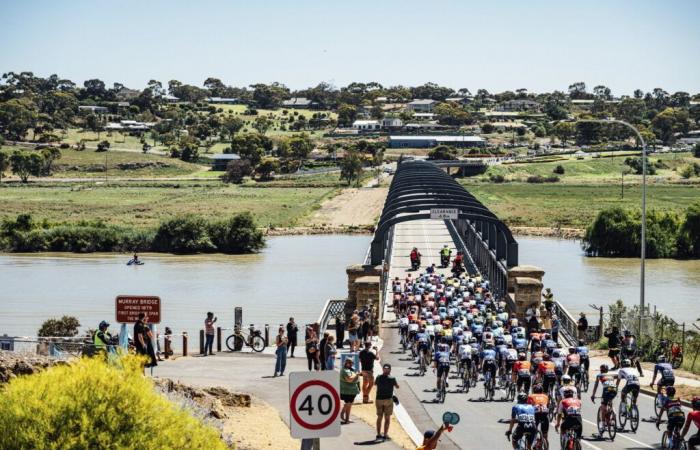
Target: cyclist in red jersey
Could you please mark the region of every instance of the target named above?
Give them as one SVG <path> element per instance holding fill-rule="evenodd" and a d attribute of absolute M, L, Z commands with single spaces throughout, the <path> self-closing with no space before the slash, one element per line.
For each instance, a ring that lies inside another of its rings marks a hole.
<path fill-rule="evenodd" d="M 688 439 L 688 448 L 691 450 L 700 445 L 700 397 L 695 396 L 692 400 L 692 405 L 693 411 L 689 412 L 686 418 L 685 424 L 681 433 L 681 438 L 684 439 L 689 430 L 691 423 L 695 424 L 696 427 L 699 431 Z"/>

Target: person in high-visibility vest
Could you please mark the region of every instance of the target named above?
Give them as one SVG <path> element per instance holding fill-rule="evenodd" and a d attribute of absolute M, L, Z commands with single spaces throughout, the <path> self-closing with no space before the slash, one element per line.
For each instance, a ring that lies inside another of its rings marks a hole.
<path fill-rule="evenodd" d="M 110 344 L 112 337 L 110 333 L 107 330 L 110 324 L 103 320 L 100 323 L 98 329 L 94 335 L 93 341 L 96 352 L 105 352 Z"/>

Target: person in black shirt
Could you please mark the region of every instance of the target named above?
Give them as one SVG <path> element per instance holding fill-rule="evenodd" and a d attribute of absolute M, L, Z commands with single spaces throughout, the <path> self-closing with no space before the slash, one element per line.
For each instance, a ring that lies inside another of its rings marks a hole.
<path fill-rule="evenodd" d="M 391 374 L 391 364 L 384 364 L 382 368 L 382 374 L 376 377 L 375 384 L 377 385 L 375 403 L 377 415 L 376 429 L 377 433 L 376 439 L 386 440 L 388 437 L 388 431 L 390 423 L 390 419 L 393 412 L 393 406 L 394 388 L 398 389 L 399 386 L 396 380 Z M 383 435 L 381 434 L 382 426 L 382 418 L 384 418 Z"/>
<path fill-rule="evenodd" d="M 288 340 L 287 349 L 290 358 L 294 358 L 294 351 L 297 344 L 297 339 L 298 327 L 295 322 L 293 317 L 290 317 L 288 324 L 286 326 L 287 336 Z"/>
<path fill-rule="evenodd" d="M 621 342 L 619 330 L 617 326 L 613 326 L 611 331 L 604 334 L 604 335 L 608 340 L 608 347 L 609 351 L 608 355 L 611 359 L 614 365 L 613 370 L 619 369 L 619 364 L 620 342 Z"/>
<path fill-rule="evenodd" d="M 373 386 L 374 382 L 373 370 L 374 366 L 374 361 L 378 359 L 377 355 L 372 351 L 370 342 L 365 342 L 365 348 L 359 353 L 359 357 L 363 381 L 362 385 L 363 403 L 369 403 L 369 395 Z"/>
<path fill-rule="evenodd" d="M 320 342 L 319 345 L 320 364 L 321 370 L 327 370 L 326 365 L 326 357 L 327 359 L 326 351 L 326 347 L 328 339 L 328 337 L 331 335 L 327 332 L 325 332 L 323 337 Z"/>
<path fill-rule="evenodd" d="M 580 313 L 580 317 L 577 323 L 578 337 L 579 340 L 586 340 L 586 332 L 588 328 L 588 322 L 585 313 L 581 312 L 583 313 Z"/>
<path fill-rule="evenodd" d="M 143 355 L 147 355 L 147 343 L 148 337 L 146 333 L 146 328 L 144 320 L 146 315 L 143 313 L 139 313 L 138 318 L 134 325 L 134 329 L 133 334 L 135 349 L 137 354 Z"/>

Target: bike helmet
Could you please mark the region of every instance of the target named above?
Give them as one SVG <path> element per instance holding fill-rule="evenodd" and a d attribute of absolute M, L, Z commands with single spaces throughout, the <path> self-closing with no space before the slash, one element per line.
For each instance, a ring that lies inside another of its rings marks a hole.
<path fill-rule="evenodd" d="M 585 346 L 585 342 L 583 340 L 579 340 L 578 343 L 579 346 L 581 347 Z"/>
<path fill-rule="evenodd" d="M 543 386 L 540 384 L 536 384 L 533 388 L 533 393 L 538 394 L 544 393 L 543 392 Z"/>
<path fill-rule="evenodd" d="M 572 380 L 571 376 L 567 374 L 568 375 L 564 375 L 562 378 L 563 383 L 566 384 L 570 383 Z"/>
<path fill-rule="evenodd" d="M 694 410 L 700 410 L 700 397 L 696 396 L 692 399 L 691 403 Z"/>
<path fill-rule="evenodd" d="M 472 344 L 476 343 L 477 341 L 477 339 L 473 337 L 472 336 L 469 340 L 469 343 Z"/>
<path fill-rule="evenodd" d="M 526 359 L 526 354 L 521 352 L 521 353 L 518 354 L 518 359 L 521 361 L 525 361 Z"/>
<path fill-rule="evenodd" d="M 600 372 L 603 373 L 607 373 L 609 369 L 608 365 L 606 364 L 602 364 L 600 367 Z"/>
<path fill-rule="evenodd" d="M 626 368 L 630 367 L 631 363 L 632 362 L 628 359 L 623 359 L 621 362 L 621 366 L 622 368 Z"/>
<path fill-rule="evenodd" d="M 630 337 L 632 334 L 630 330 L 625 330 L 624 332 L 624 336 L 626 337 Z"/>
<path fill-rule="evenodd" d="M 568 350 L 570 354 L 574 354 L 576 351 L 577 350 L 573 347 L 569 347 Z"/>
<path fill-rule="evenodd" d="M 657 358 L 657 363 L 664 363 L 666 362 L 666 358 L 665 355 L 659 355 Z"/>
<path fill-rule="evenodd" d="M 549 361 L 551 360 L 551 356 L 547 353 L 546 352 L 543 356 L 543 360 L 545 361 Z"/>
<path fill-rule="evenodd" d="M 528 396 L 526 393 L 522 392 L 518 394 L 517 398 L 517 402 L 521 404 L 523 404 L 527 402 Z"/>
<path fill-rule="evenodd" d="M 675 395 L 676 391 L 675 387 L 671 386 L 667 386 L 669 387 L 666 387 L 666 393 L 667 397 L 672 397 Z"/>
<path fill-rule="evenodd" d="M 563 391 L 563 397 L 566 398 L 572 398 L 574 395 L 574 391 L 570 389 L 567 389 Z"/>
<path fill-rule="evenodd" d="M 99 327 L 100 329 L 109 327 L 110 324 L 104 320 L 100 322 Z"/>
<path fill-rule="evenodd" d="M 441 343 L 438 347 L 438 351 L 444 352 L 449 350 L 449 346 L 448 348 L 447 344 Z"/>

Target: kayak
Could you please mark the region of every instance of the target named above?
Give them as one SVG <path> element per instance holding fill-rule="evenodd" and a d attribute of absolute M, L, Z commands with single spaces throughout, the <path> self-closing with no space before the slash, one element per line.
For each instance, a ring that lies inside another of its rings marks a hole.
<path fill-rule="evenodd" d="M 136 261 L 132 259 L 133 260 L 129 260 L 127 263 L 128 266 L 133 265 L 142 265 L 145 263 L 141 261 Z"/>

